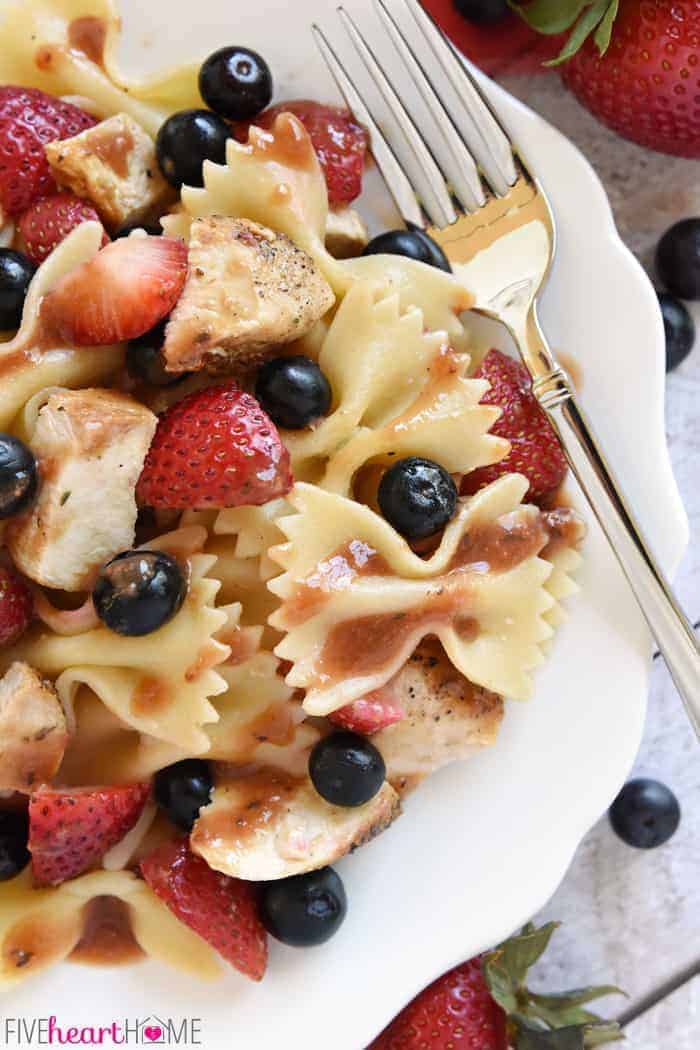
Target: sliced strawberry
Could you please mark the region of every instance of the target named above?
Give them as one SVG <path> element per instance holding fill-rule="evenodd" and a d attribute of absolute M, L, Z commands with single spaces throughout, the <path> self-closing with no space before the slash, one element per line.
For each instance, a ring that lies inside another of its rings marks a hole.
<path fill-rule="evenodd" d="M 493 465 L 479 468 L 464 477 L 461 488 L 462 494 L 471 494 L 507 473 L 521 473 L 530 481 L 528 496 L 531 500 L 537 500 L 555 490 L 563 481 L 567 471 L 567 462 L 553 428 L 532 392 L 530 376 L 522 364 L 496 349 L 491 349 L 475 373 L 475 378 L 486 378 L 492 386 L 480 401 L 486 404 L 499 405 L 503 413 L 491 429 L 491 433 L 505 438 L 511 442 L 511 451 L 506 458 Z"/>
<path fill-rule="evenodd" d="M 260 981 L 265 973 L 268 952 L 266 932 L 258 916 L 255 887 L 251 883 L 233 878 L 211 869 L 203 859 L 193 854 L 184 839 L 163 843 L 141 861 L 142 874 L 155 893 L 182 922 L 192 929 L 238 970 L 255 981 Z"/>
<path fill-rule="evenodd" d="M 101 346 L 134 339 L 148 331 L 170 312 L 182 291 L 187 273 L 187 249 L 183 242 L 174 238 L 155 236 L 132 236 L 110 243 L 90 259 L 63 277 L 42 302 L 42 315 L 47 324 L 69 343 L 78 346 Z"/>
<path fill-rule="evenodd" d="M 26 209 L 35 199 L 56 191 L 56 186 L 43 148 L 45 143 L 72 137 L 97 123 L 96 119 L 78 107 L 33 88 L 5 85 L 0 88 L 0 205 L 7 216 L 16 216 Z"/>
<path fill-rule="evenodd" d="M 389 686 L 384 686 L 338 709 L 329 715 L 329 720 L 345 729 L 365 735 L 369 735 L 396 723 L 405 716 L 398 700 Z"/>
<path fill-rule="evenodd" d="M 33 618 L 33 597 L 25 580 L 6 566 L 0 565 L 0 646 L 12 645 L 24 632 Z"/>
<path fill-rule="evenodd" d="M 139 504 L 159 508 L 184 509 L 201 509 L 263 504 L 288 492 L 292 484 L 289 455 L 275 426 L 256 400 L 231 382 L 194 392 L 168 409 L 160 419 L 137 486 Z"/>
<path fill-rule="evenodd" d="M 56 789 L 45 787 L 31 795 L 29 803 L 29 849 L 32 855 L 32 868 L 35 880 L 40 885 L 56 884 L 75 877 L 94 866 L 137 822 L 151 788 L 148 782 L 128 785 L 93 788 Z"/>
<path fill-rule="evenodd" d="M 313 100 L 290 100 L 275 105 L 256 117 L 252 124 L 269 129 L 280 112 L 291 112 L 304 124 L 324 171 L 330 205 L 348 203 L 356 198 L 362 190 L 362 178 L 368 141 L 368 134 L 347 109 L 322 104 Z M 246 142 L 249 124 L 237 125 L 237 136 Z"/>
<path fill-rule="evenodd" d="M 68 192 L 62 192 L 38 199 L 20 216 L 18 228 L 24 244 L 25 253 L 36 265 L 40 265 L 61 241 L 77 226 L 86 221 L 101 222 L 98 213 L 90 203 Z M 106 231 L 103 235 L 102 246 L 110 242 Z"/>

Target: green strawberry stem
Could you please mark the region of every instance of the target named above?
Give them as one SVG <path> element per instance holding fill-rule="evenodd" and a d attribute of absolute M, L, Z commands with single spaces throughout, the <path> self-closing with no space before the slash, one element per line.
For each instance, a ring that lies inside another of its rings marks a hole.
<path fill-rule="evenodd" d="M 613 994 L 625 994 L 616 987 L 609 985 L 589 987 L 552 995 L 537 994 L 530 991 L 525 982 L 530 967 L 542 956 L 559 924 L 549 923 L 538 929 L 532 924 L 526 925 L 521 932 L 484 956 L 482 960 L 483 973 L 491 995 L 508 1016 L 510 1038 L 515 1050 L 585 1050 L 624 1038 L 617 1023 L 603 1021 L 585 1006 L 596 998 Z"/>
<path fill-rule="evenodd" d="M 590 1025 L 585 1029 L 581 1026 L 572 1026 L 551 1031 L 520 1028 L 515 1035 L 514 1050 L 585 1050 L 624 1038 L 617 1025 L 613 1023 Z"/>
<path fill-rule="evenodd" d="M 524 4 L 508 0 L 511 7 L 536 31 L 545 35 L 555 35 L 570 30 L 570 36 L 558 56 L 544 64 L 551 67 L 560 64 L 575 55 L 591 34 L 600 54 L 604 56 L 610 44 L 614 24 L 619 8 L 619 0 L 537 0 Z"/>

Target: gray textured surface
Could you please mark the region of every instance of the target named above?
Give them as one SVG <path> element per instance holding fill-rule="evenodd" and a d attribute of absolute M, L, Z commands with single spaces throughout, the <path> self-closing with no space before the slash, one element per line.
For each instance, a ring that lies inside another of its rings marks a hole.
<path fill-rule="evenodd" d="M 645 1009 L 647 997 L 662 994 L 668 981 L 680 980 L 700 959 L 700 754 L 664 664 L 657 658 L 653 670 L 646 731 L 635 772 L 663 780 L 675 790 L 683 808 L 682 826 L 669 844 L 655 851 L 635 851 L 616 839 L 605 818 L 586 836 L 562 885 L 541 916 L 565 922 L 535 976 L 549 990 L 589 983 L 614 982 L 628 991 L 629 1003 L 611 999 L 601 1005 L 607 1015 L 643 1011 L 626 1029 L 631 1050 L 696 1050 L 700 1045 L 700 979 L 688 980 L 653 1008 Z M 657 155 L 625 142 L 599 125 L 563 88 L 556 76 L 503 79 L 504 86 L 557 126 L 583 150 L 606 186 L 622 236 L 649 269 L 658 237 L 672 223 L 689 215 L 700 215 L 700 163 Z M 676 581 L 676 590 L 693 621 L 700 619 L 700 348 L 697 344 L 689 359 L 667 380 L 667 432 L 674 470 L 690 519 L 691 541 Z M 700 327 L 700 308 L 693 309 Z"/>
<path fill-rule="evenodd" d="M 626 1034 L 631 1050 L 697 1050 L 700 1039 L 700 977 L 696 977 L 644 1013 L 626 1028 Z"/>

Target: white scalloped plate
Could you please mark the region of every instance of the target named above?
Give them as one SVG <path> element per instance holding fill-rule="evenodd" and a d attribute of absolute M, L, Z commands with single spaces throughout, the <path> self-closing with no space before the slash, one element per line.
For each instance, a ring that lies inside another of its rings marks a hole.
<path fill-rule="evenodd" d="M 31 1017 L 56 1013 L 62 1024 L 106 1024 L 119 1017 L 201 1018 L 201 1043 L 210 1050 L 280 1050 L 284 1045 L 312 1050 L 360 1050 L 415 993 L 445 969 L 506 936 L 539 909 L 556 889 L 583 835 L 604 811 L 630 771 L 645 720 L 650 637 L 598 529 L 591 525 L 578 599 L 537 682 L 537 698 L 526 704 L 510 703 L 497 746 L 468 762 L 441 771 L 407 800 L 403 817 L 373 844 L 339 864 L 349 895 L 349 916 L 340 933 L 325 946 L 304 952 L 273 945 L 268 975 L 259 987 L 232 973 L 216 984 L 202 984 L 150 962 L 131 968 L 104 971 L 66 965 L 13 991 L 11 1013 Z M 558 261 L 544 300 L 543 318 L 553 342 L 578 359 L 584 372 L 583 398 L 666 571 L 673 573 L 688 539 L 687 523 L 670 468 L 664 434 L 663 332 L 652 286 L 616 233 L 604 190 L 584 158 L 560 133 L 487 80 L 484 85 L 551 195 L 560 234 Z M 332 14 L 323 0 L 266 0 L 234 4 L 229 0 L 124 0 L 125 54 L 128 66 L 145 71 L 237 41 L 263 52 L 275 73 L 278 98 L 307 96 L 332 100 L 335 89 L 315 52 L 307 26 L 315 18 L 332 27 Z M 371 211 L 387 220 L 391 213 L 376 178 L 367 195 Z"/>

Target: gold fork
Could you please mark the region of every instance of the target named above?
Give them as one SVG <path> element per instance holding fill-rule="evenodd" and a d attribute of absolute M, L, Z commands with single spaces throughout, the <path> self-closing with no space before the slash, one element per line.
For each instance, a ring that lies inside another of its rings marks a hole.
<path fill-rule="evenodd" d="M 341 7 L 337 10 L 350 40 L 368 73 L 362 89 L 353 78 L 318 25 L 312 27 L 319 49 L 351 111 L 369 131 L 374 158 L 406 224 L 425 230 L 439 243 L 475 297 L 475 310 L 506 325 L 532 378 L 534 393 L 556 430 L 572 470 L 618 560 L 663 655 L 697 734 L 700 739 L 700 649 L 692 628 L 670 590 L 579 403 L 569 377 L 556 360 L 538 321 L 537 301 L 554 259 L 556 222 L 538 179 L 531 173 L 457 53 L 416 0 L 375 0 L 378 16 L 422 100 L 423 116 L 418 115 L 415 104 L 400 98 L 355 20 Z M 410 180 L 398 157 L 408 156 Z"/>

